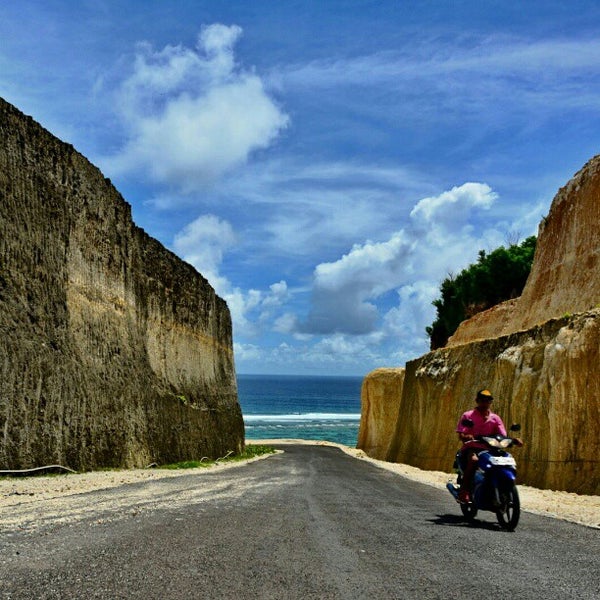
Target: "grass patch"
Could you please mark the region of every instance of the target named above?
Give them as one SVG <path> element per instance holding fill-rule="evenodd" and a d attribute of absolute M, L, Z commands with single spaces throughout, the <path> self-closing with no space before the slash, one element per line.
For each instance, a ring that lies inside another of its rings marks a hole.
<path fill-rule="evenodd" d="M 205 457 L 199 460 L 185 461 L 171 464 L 161 465 L 151 464 L 147 468 L 153 467 L 161 469 L 190 469 L 204 467 L 209 467 L 221 462 L 235 462 L 249 459 L 266 454 L 270 454 L 275 453 L 275 448 L 265 445 L 247 445 L 243 453 L 237 455 L 230 453 L 223 457 L 215 459 L 209 459 Z M 57 477 L 77 473 L 48 471 L 40 470 L 39 472 L 25 473 L 20 473 L 16 470 L 13 475 L 5 474 L 0 474 L 0 481 L 11 480 L 43 475 Z M 119 472 L 128 470 L 117 467 L 100 467 L 89 472 Z M 85 470 L 79 473 L 85 473 Z"/>
<path fill-rule="evenodd" d="M 242 454 L 229 457 L 228 460 L 243 460 L 266 454 L 271 454 L 276 452 L 275 448 L 271 446 L 265 445 L 250 445 L 245 445 L 245 449 Z"/>
<path fill-rule="evenodd" d="M 247 445 L 243 453 L 239 454 L 229 454 L 221 458 L 215 459 L 202 458 L 196 461 L 187 461 L 157 466 L 161 469 L 189 469 L 203 467 L 210 467 L 217 463 L 226 462 L 235 462 L 249 459 L 266 454 L 271 454 L 275 452 L 274 447 L 263 445 Z"/>

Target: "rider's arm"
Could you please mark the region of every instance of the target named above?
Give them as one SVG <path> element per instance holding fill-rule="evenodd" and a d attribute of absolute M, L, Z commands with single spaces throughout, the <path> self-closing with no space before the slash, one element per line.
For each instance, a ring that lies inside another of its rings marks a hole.
<path fill-rule="evenodd" d="M 471 433 L 463 432 L 458 432 L 458 435 L 461 442 L 466 442 L 474 439 L 474 437 Z"/>

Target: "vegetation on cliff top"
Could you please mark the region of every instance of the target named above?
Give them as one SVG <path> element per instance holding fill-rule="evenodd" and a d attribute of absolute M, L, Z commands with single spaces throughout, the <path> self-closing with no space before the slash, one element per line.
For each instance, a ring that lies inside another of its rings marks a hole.
<path fill-rule="evenodd" d="M 441 297 L 432 302 L 437 310 L 437 316 L 432 325 L 426 328 L 432 350 L 443 347 L 462 321 L 499 303 L 519 296 L 525 284 L 531 268 L 537 239 L 535 235 L 524 240 L 520 245 L 512 244 L 507 248 L 502 246 L 487 254 L 484 250 L 480 250 L 477 262 L 462 270 L 457 276 L 449 275 L 442 283 L 440 289 Z"/>

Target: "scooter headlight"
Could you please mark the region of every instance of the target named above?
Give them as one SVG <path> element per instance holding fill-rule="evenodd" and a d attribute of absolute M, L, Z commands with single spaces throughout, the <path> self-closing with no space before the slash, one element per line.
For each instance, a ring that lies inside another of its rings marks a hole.
<path fill-rule="evenodd" d="M 498 438 L 494 437 L 489 437 L 485 436 L 483 439 L 490 447 L 502 449 L 507 448 L 512 444 L 512 438 L 506 438 L 502 437 Z"/>

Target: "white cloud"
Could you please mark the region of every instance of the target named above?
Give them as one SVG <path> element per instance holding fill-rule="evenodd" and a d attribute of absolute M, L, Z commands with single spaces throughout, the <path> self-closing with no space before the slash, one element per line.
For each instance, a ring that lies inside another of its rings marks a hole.
<path fill-rule="evenodd" d="M 236 42 L 242 33 L 242 29 L 236 25 L 228 27 L 221 24 L 214 24 L 213 26 L 202 26 L 199 42 L 199 46 L 204 49 L 207 55 L 211 60 L 210 66 L 219 74 L 229 74 L 233 69 L 234 64 L 233 49 Z"/>
<path fill-rule="evenodd" d="M 276 332 L 286 334 L 294 333 L 297 327 L 297 317 L 294 313 L 287 312 L 276 319 L 274 323 L 273 330 Z"/>
<path fill-rule="evenodd" d="M 227 284 L 218 274 L 223 258 L 224 252 L 235 244 L 236 238 L 232 227 L 229 222 L 223 220 L 213 215 L 203 215 L 191 222 L 175 235 L 173 245 L 174 251 L 185 260 L 197 268 L 211 283 L 218 293 L 223 285 L 227 288 Z"/>
<path fill-rule="evenodd" d="M 567 115 L 576 122 L 583 113 L 591 117 L 599 115 L 600 95 L 597 60 L 600 44 L 597 38 L 536 40 L 502 35 L 484 36 L 465 33 L 460 39 L 448 38 L 445 42 L 436 37 L 408 41 L 397 49 L 338 59 L 317 60 L 307 64 L 292 65 L 285 71 L 272 75 L 274 81 L 284 92 L 326 97 L 332 105 L 343 101 L 366 120 L 387 120 L 391 127 L 398 128 L 398 123 L 410 128 L 416 138 L 435 129 L 441 131 L 449 126 L 462 130 L 456 134 L 455 145 L 459 146 L 490 131 L 499 136 L 506 135 L 507 125 L 514 131 L 527 129 L 531 132 L 546 126 L 549 119 L 563 123 Z M 395 104 L 382 113 L 381 105 L 389 95 L 395 98 Z M 370 102 L 365 102 L 359 89 L 372 97 Z"/>
<path fill-rule="evenodd" d="M 340 333 L 363 335 L 377 330 L 381 316 L 377 303 L 379 298 L 390 291 L 398 290 L 400 307 L 388 313 L 387 324 L 390 331 L 397 330 L 402 319 L 409 318 L 416 329 L 405 331 L 406 338 L 422 330 L 431 319 L 430 304 L 434 297 L 440 281 L 447 273 L 448 265 L 460 265 L 475 257 L 478 249 L 485 243 L 484 232 L 479 231 L 475 225 L 477 213 L 490 208 L 498 196 L 485 184 L 467 183 L 436 196 L 426 198 L 418 202 L 410 213 L 411 218 L 405 229 L 395 232 L 387 241 L 355 245 L 350 252 L 334 262 L 323 263 L 315 267 L 311 309 L 306 321 L 298 324 L 298 331 L 303 333 L 324 334 Z"/>
<path fill-rule="evenodd" d="M 389 363 L 388 359 L 378 351 L 378 336 L 346 336 L 339 333 L 319 339 L 313 343 L 308 340 L 299 344 L 292 344 L 282 342 L 271 347 L 258 347 L 246 344 L 234 344 L 234 351 L 236 355 L 236 364 L 241 372 L 248 366 L 256 371 L 257 365 L 265 372 L 278 372 L 291 370 L 296 373 L 306 371 L 325 374 L 345 372 L 350 374 L 365 373 L 377 366 Z"/>
<path fill-rule="evenodd" d="M 280 282 L 272 284 L 269 287 L 270 292 L 264 299 L 262 304 L 264 308 L 277 307 L 282 305 L 290 297 L 290 293 L 286 281 L 282 280 Z"/>
<path fill-rule="evenodd" d="M 387 312 L 383 318 L 382 330 L 390 338 L 397 339 L 404 353 L 413 357 L 422 354 L 429 346 L 424 327 L 431 324 L 435 318 L 435 309 L 432 304 L 432 300 L 439 294 L 439 285 L 432 282 L 423 280 L 410 284 L 404 285 L 397 290 L 398 304 Z"/>
<path fill-rule="evenodd" d="M 288 124 L 289 119 L 268 95 L 260 78 L 255 74 L 236 67 L 232 48 L 241 33 L 240 27 L 217 24 L 202 28 L 196 50 L 170 45 L 156 52 L 146 43 L 138 47 L 133 73 L 120 87 L 119 102 L 130 137 L 119 154 L 103 161 L 107 170 L 116 174 L 142 170 L 156 181 L 168 185 L 186 193 L 201 189 L 229 170 L 245 162 L 254 150 L 268 147 Z"/>
<path fill-rule="evenodd" d="M 377 243 L 368 242 L 363 245 L 355 245 L 351 251 L 336 262 L 319 264 L 315 269 L 312 308 L 307 321 L 299 327 L 301 332 L 328 334 L 339 332 L 354 334 L 365 334 L 374 330 L 379 315 L 376 307 L 370 300 L 391 289 L 403 278 L 407 259 L 410 255 L 412 242 L 401 230 L 395 234 L 387 242 Z"/>
<path fill-rule="evenodd" d="M 263 355 L 262 349 L 259 346 L 251 344 L 246 344 L 234 342 L 234 355 L 237 361 L 241 363 L 245 361 L 253 362 L 261 359 Z"/>
<path fill-rule="evenodd" d="M 285 280 L 271 284 L 267 291 L 251 289 L 245 291 L 238 287 L 233 287 L 229 280 L 220 274 L 221 268 L 225 253 L 236 245 L 237 237 L 230 223 L 214 215 L 201 215 L 183 228 L 174 238 L 173 249 L 181 258 L 194 266 L 209 282 L 218 294 L 225 299 L 229 307 L 236 333 L 251 336 L 256 335 L 264 323 L 277 319 L 279 309 L 285 305 L 292 295 Z M 282 322 L 275 322 L 274 328 L 283 327 Z"/>
<path fill-rule="evenodd" d="M 259 290 L 251 289 L 245 292 L 238 287 L 232 288 L 227 280 L 223 291 L 219 293 L 226 301 L 230 311 L 233 323 L 234 333 L 237 336 L 253 337 L 257 335 L 257 324 L 248 317 L 260 306 L 262 299 L 262 294 Z"/>
<path fill-rule="evenodd" d="M 286 210 L 277 210 L 267 218 L 264 227 L 269 235 L 269 246 L 279 252 L 297 256 L 306 256 L 309 248 L 312 254 L 316 249 L 327 254 L 329 249 L 347 246 L 349 240 L 356 239 L 358 228 L 364 237 L 388 227 L 395 215 L 402 213 L 402 206 L 396 204 L 387 215 L 381 210 L 374 210 L 374 206 L 384 205 L 386 199 L 372 197 L 373 192 L 358 189 L 350 190 L 305 189 L 300 192 L 283 192 L 282 202 L 286 202 Z"/>
<path fill-rule="evenodd" d="M 398 231 L 387 242 L 375 243 L 369 241 L 362 245 L 355 245 L 350 252 L 334 263 L 322 263 L 315 268 L 315 282 L 319 288 L 325 290 L 347 288 L 358 284 L 362 287 L 369 286 L 370 295 L 381 293 L 388 289 L 388 284 L 383 280 L 397 277 L 398 272 L 402 270 L 404 266 L 403 260 L 411 251 L 412 242 L 403 231 Z"/>
<path fill-rule="evenodd" d="M 411 218 L 416 222 L 428 225 L 435 225 L 447 228 L 454 227 L 460 222 L 464 222 L 468 217 L 471 209 L 476 207 L 489 210 L 497 198 L 497 194 L 493 192 L 488 185 L 479 183 L 466 183 L 458 187 L 455 187 L 437 196 L 425 198 L 419 201 L 410 213 Z"/>
<path fill-rule="evenodd" d="M 304 65 L 292 65 L 286 71 L 272 74 L 275 83 L 309 88 L 351 85 L 371 86 L 386 83 L 397 87 L 408 81 L 424 83 L 430 81 L 439 91 L 447 86 L 453 88 L 458 79 L 468 80 L 469 76 L 478 76 L 490 80 L 510 79 L 514 90 L 526 91 L 526 81 L 533 81 L 540 85 L 558 84 L 567 76 L 575 77 L 586 71 L 596 72 L 600 43 L 597 39 L 583 39 L 527 40 L 505 36 L 484 37 L 473 36 L 459 45 L 454 41 L 446 45 L 440 44 L 439 38 L 432 39 L 422 38 L 420 42 L 395 51 L 385 51 L 344 59 L 316 60 Z"/>

